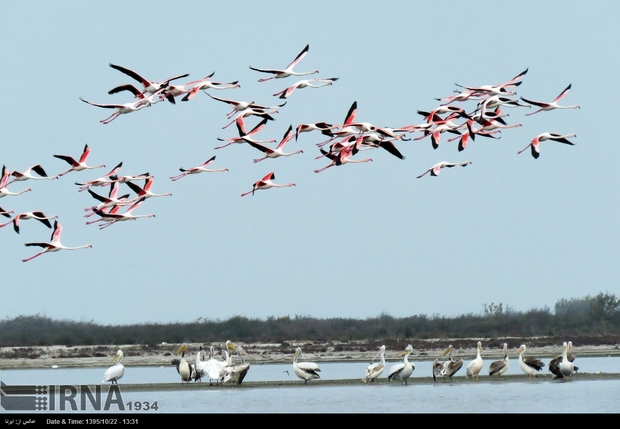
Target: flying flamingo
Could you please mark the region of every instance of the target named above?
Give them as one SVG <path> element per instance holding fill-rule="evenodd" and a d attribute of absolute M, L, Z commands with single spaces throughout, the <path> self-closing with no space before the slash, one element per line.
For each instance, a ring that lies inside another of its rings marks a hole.
<path fill-rule="evenodd" d="M 176 176 L 169 177 L 172 181 L 176 181 L 185 176 L 188 175 L 198 174 L 204 172 L 220 172 L 229 171 L 228 168 L 224 168 L 213 170 L 204 168 L 208 165 L 212 164 L 216 158 L 216 156 L 213 156 L 207 161 L 197 167 L 193 167 L 188 169 L 180 168 L 178 169 L 183 173 Z"/>
<path fill-rule="evenodd" d="M 143 197 L 127 209 L 124 213 L 110 212 L 107 213 L 99 209 L 95 208 L 94 212 L 102 217 L 96 221 L 89 222 L 88 224 L 100 221 L 104 222 L 99 229 L 101 230 L 108 227 L 117 222 L 124 221 L 135 220 L 141 218 L 146 218 L 155 217 L 155 214 L 134 215 L 130 213 L 137 208 L 145 201 L 146 197 Z"/>
<path fill-rule="evenodd" d="M 10 218 L 10 215 L 15 212 L 12 210 L 7 211 L 0 207 L 0 215 L 1 215 L 5 217 Z"/>
<path fill-rule="evenodd" d="M 150 81 L 146 79 L 134 71 L 114 64 L 109 64 L 110 67 L 115 69 L 129 76 L 142 84 L 144 88 L 142 94 L 147 92 L 152 94 L 168 86 L 170 81 L 171 81 L 189 76 L 189 74 L 185 74 L 172 77 L 160 82 L 156 82 Z M 127 88 L 120 89 L 122 86 L 114 89 L 109 92 L 111 94 L 122 90 Z"/>
<path fill-rule="evenodd" d="M 34 219 L 38 220 L 49 228 L 53 228 L 48 219 L 55 219 L 58 217 L 55 215 L 47 217 L 44 213 L 40 211 L 30 212 L 22 213 L 17 215 L 10 221 L 4 224 L 0 224 L 0 228 L 4 227 L 13 222 L 14 229 L 16 233 L 20 234 L 19 225 L 20 220 Z"/>
<path fill-rule="evenodd" d="M 212 77 L 216 73 L 214 72 L 199 81 L 190 82 L 183 85 L 174 85 L 168 84 L 165 89 L 163 93 L 165 98 L 172 104 L 176 104 L 175 97 L 185 94 L 189 94 L 192 90 L 189 86 L 198 82 L 202 82 Z M 187 98 L 183 98 L 182 101 L 187 101 Z"/>
<path fill-rule="evenodd" d="M 475 92 L 481 92 L 494 95 L 500 94 L 507 95 L 513 95 L 517 93 L 513 91 L 509 91 L 505 88 L 509 88 L 518 86 L 523 82 L 519 80 L 522 79 L 528 71 L 527 69 L 522 72 L 510 80 L 502 84 L 498 85 L 485 85 L 478 87 L 470 87 L 457 84 L 456 85 L 467 90 Z"/>
<path fill-rule="evenodd" d="M 273 79 L 278 79 L 285 78 L 289 76 L 300 76 L 319 73 L 318 69 L 306 72 L 295 72 L 293 69 L 306 55 L 309 49 L 309 45 L 307 45 L 288 66 L 285 70 L 271 69 L 261 69 L 255 68 L 251 66 L 249 68 L 255 71 L 272 74 L 273 76 L 266 78 L 259 79 L 258 82 L 262 82 L 267 81 Z"/>
<path fill-rule="evenodd" d="M 273 110 L 268 110 L 249 107 L 240 112 L 232 119 L 230 123 L 229 123 L 221 128 L 225 129 L 240 119 L 246 118 L 246 117 L 254 115 L 255 116 L 259 116 L 267 120 L 273 120 L 275 119 L 269 115 L 277 112 L 278 114 L 278 110 L 272 109 Z"/>
<path fill-rule="evenodd" d="M 152 176 L 147 172 L 142 174 L 135 176 L 137 175 L 131 175 L 117 176 L 116 182 L 121 183 L 126 183 L 130 181 L 143 180 L 145 180 Z"/>
<path fill-rule="evenodd" d="M 557 104 L 570 90 L 573 84 L 569 84 L 566 89 L 559 94 L 552 102 L 548 103 L 547 102 L 533 101 L 521 97 L 522 100 L 530 104 L 540 107 L 540 109 L 534 112 L 524 115 L 526 116 L 530 116 L 542 111 L 548 111 L 556 109 L 579 109 L 580 107 L 579 105 L 565 106 L 561 106 Z"/>
<path fill-rule="evenodd" d="M 213 149 L 220 149 L 228 146 L 235 143 L 239 143 L 239 144 L 251 141 L 255 143 L 272 143 L 276 141 L 275 139 L 265 140 L 254 140 L 250 137 L 254 134 L 257 133 L 263 129 L 269 119 L 267 118 L 264 119 L 255 126 L 250 132 L 246 132 L 244 122 L 242 117 L 240 117 L 235 120 L 238 131 L 240 137 L 233 137 L 226 140 L 218 137 L 217 140 L 222 141 L 227 143 L 221 146 L 216 147 Z"/>
<path fill-rule="evenodd" d="M 264 190 L 276 187 L 288 187 L 297 186 L 293 183 L 285 184 L 276 184 L 271 181 L 275 179 L 275 175 L 273 171 L 265 176 L 260 180 L 254 183 L 251 191 L 241 194 L 241 198 L 250 194 L 254 195 L 254 192 L 258 190 Z"/>
<path fill-rule="evenodd" d="M 156 194 L 151 191 L 151 188 L 154 182 L 154 177 L 152 176 L 147 179 L 143 188 L 142 188 L 135 184 L 127 181 L 126 185 L 130 187 L 133 191 L 137 193 L 137 197 L 134 198 L 134 200 L 141 198 L 161 197 L 168 196 L 172 196 L 172 193 Z"/>
<path fill-rule="evenodd" d="M 315 144 L 319 147 L 329 143 L 337 138 L 343 137 L 347 137 L 351 135 L 358 134 L 357 129 L 348 125 L 353 123 L 355 119 L 358 110 L 357 101 L 354 101 L 351 106 L 345 117 L 343 124 L 339 125 L 332 125 L 331 138 L 323 142 Z"/>
<path fill-rule="evenodd" d="M 320 169 L 314 171 L 315 173 L 319 173 L 325 170 L 334 166 L 339 166 L 348 163 L 355 163 L 372 162 L 372 158 L 368 158 L 360 160 L 354 160 L 349 157 L 352 155 L 353 150 L 353 146 L 347 146 L 341 150 L 338 154 L 331 154 L 327 152 L 322 149 L 320 149 L 323 154 L 324 155 L 332 160 L 332 163 Z"/>
<path fill-rule="evenodd" d="M 58 176 L 54 176 L 48 177 L 46 173 L 40 164 L 37 164 L 22 172 L 15 170 L 9 174 L 15 178 L 8 183 L 9 184 L 19 181 L 23 181 L 31 179 L 34 180 L 44 180 L 48 179 L 51 180 L 58 179 Z M 39 175 L 35 177 L 32 173 L 33 171 Z"/>
<path fill-rule="evenodd" d="M 283 156 L 290 156 L 296 154 L 303 153 L 303 150 L 300 149 L 294 152 L 288 153 L 284 153 L 283 150 L 284 145 L 293 138 L 294 134 L 293 133 L 292 125 L 290 125 L 288 129 L 285 133 L 282 139 L 276 148 L 274 149 L 268 147 L 250 140 L 244 139 L 249 144 L 259 150 L 266 154 L 263 158 L 254 159 L 254 163 L 257 163 L 268 158 L 275 158 Z"/>
<path fill-rule="evenodd" d="M 89 207 L 84 210 L 89 213 L 84 216 L 89 217 L 95 214 L 94 209 L 97 208 L 101 210 L 105 208 L 110 208 L 116 206 L 121 206 L 125 205 L 130 204 L 127 199 L 129 198 L 129 194 L 126 194 L 119 197 L 118 196 L 119 185 L 118 182 L 112 182 L 110 188 L 109 197 L 104 197 L 94 192 L 90 189 L 88 189 L 89 194 L 94 198 L 101 202 L 98 206 Z"/>
<path fill-rule="evenodd" d="M 397 138 L 384 138 L 377 134 L 372 133 L 370 134 L 364 134 L 360 136 L 362 145 L 366 145 L 372 147 L 381 148 L 385 150 L 394 156 L 402 160 L 406 158 L 398 149 L 393 142 L 393 140 L 402 139 L 402 135 Z M 357 150 L 355 147 L 353 150 L 353 155 L 357 154 Z"/>
<path fill-rule="evenodd" d="M 208 96 L 215 100 L 229 104 L 233 106 L 233 110 L 227 114 L 228 120 L 237 112 L 241 112 L 249 108 L 261 109 L 263 110 L 276 109 L 284 106 L 287 102 L 274 106 L 268 106 L 256 104 L 254 101 L 247 102 L 245 101 L 239 101 L 227 99 L 216 97 L 208 93 L 207 94 Z"/>
<path fill-rule="evenodd" d="M 307 87 L 312 88 L 318 88 L 331 85 L 340 78 L 328 78 L 326 79 L 309 79 L 301 80 L 279 92 L 272 95 L 277 96 L 281 99 L 285 99 L 289 98 L 292 93 L 297 89 L 302 89 Z M 312 84 L 312 82 L 323 82 L 318 84 Z"/>
<path fill-rule="evenodd" d="M 125 84 L 112 89 L 107 93 L 112 94 L 123 91 L 128 91 L 133 93 L 135 97 L 139 99 L 136 103 L 136 107 L 139 107 L 143 105 L 148 105 L 155 104 L 159 102 L 168 97 L 170 91 L 170 87 L 163 88 L 153 93 L 149 96 L 145 96 L 145 94 L 137 88 L 131 84 Z M 172 96 L 172 101 L 174 105 L 174 99 Z M 154 99 L 158 96 L 157 100 Z"/>
<path fill-rule="evenodd" d="M 62 250 L 76 250 L 86 248 L 92 248 L 92 245 L 90 244 L 74 247 L 67 247 L 61 244 L 60 239 L 62 228 L 61 224 L 56 220 L 54 224 L 54 229 L 52 234 L 50 243 L 40 242 L 29 243 L 25 243 L 25 246 L 36 246 L 41 247 L 46 249 L 28 258 L 21 260 L 25 262 L 29 261 L 45 253 L 56 252 Z"/>
<path fill-rule="evenodd" d="M 90 102 L 81 98 L 79 99 L 84 102 L 97 107 L 106 108 L 112 108 L 117 110 L 111 116 L 99 121 L 103 124 L 108 124 L 121 114 L 125 114 L 140 110 L 146 107 L 150 107 L 148 103 L 144 104 L 142 99 L 135 102 L 122 104 L 102 104 Z"/>
<path fill-rule="evenodd" d="M 429 112 L 418 110 L 417 109 L 417 113 L 423 116 L 423 118 L 427 120 L 427 123 L 440 121 L 443 119 L 437 115 L 439 115 L 447 113 L 456 114 L 460 117 L 469 118 L 471 117 L 466 113 L 464 109 L 459 107 L 446 105 L 447 106 L 441 106 Z"/>
<path fill-rule="evenodd" d="M 175 104 L 175 100 L 174 98 L 183 94 L 189 93 L 192 90 L 185 87 L 193 83 L 200 82 L 195 80 L 195 82 L 191 82 L 184 85 L 171 85 L 169 84 L 162 88 L 164 89 L 163 94 L 167 100 L 173 104 Z M 125 84 L 114 88 L 107 93 L 112 94 L 118 93 L 124 91 L 129 91 L 133 93 L 135 97 L 141 99 L 145 98 L 144 94 L 148 91 L 143 92 L 131 84 Z M 200 81 L 208 79 L 214 75 L 214 72 L 211 74 Z"/>
<path fill-rule="evenodd" d="M 324 122 L 315 122 L 317 123 L 305 124 L 301 124 L 296 127 L 295 141 L 300 133 L 304 132 L 308 132 L 317 130 L 326 135 L 331 136 L 331 129 L 335 126 Z"/>
<path fill-rule="evenodd" d="M 197 82 L 190 90 L 189 88 L 187 95 L 181 101 L 188 101 L 195 97 L 199 90 L 203 90 L 212 89 L 221 90 L 239 88 L 240 86 L 238 81 L 231 82 L 227 83 L 205 80 Z"/>
<path fill-rule="evenodd" d="M 566 139 L 577 136 L 574 134 L 563 135 L 556 133 L 542 133 L 534 138 L 525 148 L 518 152 L 518 154 L 522 153 L 529 147 L 531 148 L 531 152 L 532 156 L 536 159 L 540 156 L 540 141 L 551 140 L 571 145 L 575 145 L 576 144 Z"/>
<path fill-rule="evenodd" d="M 80 186 L 78 191 L 81 192 L 88 189 L 93 186 L 106 186 L 111 183 L 116 181 L 119 177 L 113 176 L 118 172 L 122 166 L 123 162 L 121 162 L 109 172 L 103 176 L 99 178 L 83 183 L 75 182 L 76 185 Z"/>
<path fill-rule="evenodd" d="M 84 148 L 83 152 L 78 162 L 72 157 L 64 155 L 52 155 L 55 157 L 61 159 L 65 161 L 71 165 L 70 169 L 62 173 L 58 174 L 58 177 L 64 176 L 72 171 L 80 171 L 88 169 L 104 168 L 106 165 L 102 164 L 95 166 L 87 166 L 86 161 L 90 153 L 90 147 L 86 144 Z"/>
<path fill-rule="evenodd" d="M 10 172 L 7 170 L 5 165 L 3 165 L 2 172 L 0 180 L 0 198 L 7 196 L 16 196 L 21 194 L 27 192 L 31 191 L 31 188 L 27 188 L 21 191 L 15 193 L 11 192 L 7 189 L 8 183 L 8 179 L 10 176 Z"/>
<path fill-rule="evenodd" d="M 442 168 L 450 168 L 459 166 L 464 167 L 472 163 L 471 161 L 467 161 L 456 163 L 452 163 L 443 161 L 445 162 L 440 162 L 436 164 L 425 172 L 417 177 L 418 179 L 431 172 L 431 176 L 438 176 Z"/>

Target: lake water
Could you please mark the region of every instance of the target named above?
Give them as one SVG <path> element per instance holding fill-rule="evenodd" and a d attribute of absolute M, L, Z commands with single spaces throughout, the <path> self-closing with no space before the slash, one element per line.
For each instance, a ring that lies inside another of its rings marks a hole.
<path fill-rule="evenodd" d="M 374 385 L 313 385 L 306 386 L 294 375 L 291 364 L 252 365 L 244 382 L 298 380 L 300 384 L 295 386 L 216 389 L 184 389 L 174 367 L 127 367 L 119 385 L 123 402 L 157 403 L 158 412 L 173 413 L 226 413 L 249 412 L 253 413 L 340 412 L 348 413 L 371 412 L 387 413 L 400 412 L 426 412 L 430 413 L 449 412 L 538 412 L 542 413 L 567 412 L 581 413 L 602 412 L 618 412 L 620 408 L 620 380 L 581 380 L 577 378 L 565 383 L 551 380 L 551 375 L 545 367 L 543 373 L 547 375 L 532 382 L 527 382 L 516 359 L 512 359 L 507 374 L 523 375 L 523 381 L 500 383 L 495 379 L 489 383 L 488 370 L 489 361 L 485 361 L 480 382 L 464 381 L 464 367 L 457 374 L 455 383 L 416 384 L 416 378 L 431 376 L 432 361 L 415 362 L 416 367 L 408 386 L 401 386 L 399 382 Z M 0 380 L 7 385 L 23 384 L 27 385 L 94 384 L 100 383 L 106 368 L 62 368 L 52 369 L 0 370 Z M 321 379 L 361 379 L 369 363 L 321 363 Z M 619 373 L 620 357 L 580 358 L 575 362 L 583 373 Z M 122 392 L 122 384 L 161 383 L 180 383 L 177 391 Z M 387 362 L 384 378 L 390 366 L 398 362 Z M 557 404 L 571 404 L 562 409 Z"/>

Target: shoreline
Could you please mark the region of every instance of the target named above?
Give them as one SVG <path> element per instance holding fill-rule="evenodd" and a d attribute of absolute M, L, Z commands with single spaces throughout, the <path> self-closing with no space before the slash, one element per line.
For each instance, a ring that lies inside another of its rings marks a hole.
<path fill-rule="evenodd" d="M 180 344 L 160 344 L 156 346 L 134 345 L 48 346 L 0 347 L 0 369 L 32 369 L 53 368 L 108 367 L 117 350 L 123 350 L 124 355 L 123 362 L 126 366 L 171 366 L 173 360 L 179 358 L 173 354 Z M 365 342 L 349 343 L 327 342 L 299 342 L 239 344 L 248 352 L 246 360 L 252 364 L 290 363 L 296 346 L 302 347 L 304 359 L 316 362 L 370 362 L 377 353 L 378 346 Z M 519 344 L 527 344 L 526 356 L 544 359 L 551 359 L 562 354 L 562 345 L 527 345 L 533 342 L 527 338 L 509 342 L 509 354 L 511 358 L 515 357 Z M 578 357 L 603 357 L 620 356 L 620 345 L 573 345 L 573 353 Z M 448 344 L 458 340 L 434 340 L 438 343 L 432 348 L 416 349 L 413 340 L 414 352 L 409 358 L 410 361 L 445 360 L 443 353 Z M 453 359 L 473 359 L 476 355 L 476 339 L 469 339 L 470 347 L 454 347 Z M 502 354 L 501 346 L 485 346 L 483 341 L 482 357 L 489 360 L 500 359 Z M 388 347 L 386 354 L 386 361 L 399 361 L 403 358 L 395 356 L 405 348 L 401 347 Z M 193 357 L 204 343 L 188 343 L 188 358 Z M 499 343 L 494 339 L 493 344 Z"/>

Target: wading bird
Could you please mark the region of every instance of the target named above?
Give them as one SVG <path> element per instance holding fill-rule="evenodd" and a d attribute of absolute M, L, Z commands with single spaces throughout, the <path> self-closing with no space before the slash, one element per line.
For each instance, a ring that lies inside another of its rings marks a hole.
<path fill-rule="evenodd" d="M 526 350 L 526 345 L 521 345 L 517 352 L 519 356 L 519 365 L 521 369 L 527 376 L 529 382 L 533 376 L 538 376 L 538 373 L 545 365 L 541 360 L 532 358 L 524 358 L 523 356 Z"/>
<path fill-rule="evenodd" d="M 489 367 L 489 376 L 498 375 L 500 380 L 502 380 L 502 375 L 508 370 L 509 366 L 509 361 L 507 347 L 507 343 L 504 343 L 503 348 L 503 352 L 504 356 L 502 360 L 496 361 L 491 363 Z"/>
<path fill-rule="evenodd" d="M 315 363 L 307 362 L 298 362 L 298 358 L 302 355 L 302 349 L 299 347 L 297 347 L 292 359 L 294 372 L 299 378 L 303 379 L 306 385 L 308 380 L 320 378 L 319 374 L 320 370 L 319 366 Z"/>
<path fill-rule="evenodd" d="M 483 365 L 483 361 L 481 357 L 481 351 L 482 349 L 481 342 L 477 342 L 477 357 L 473 361 L 469 363 L 466 369 L 466 378 L 470 377 L 473 379 L 479 380 L 479 374 L 481 370 Z"/>
<path fill-rule="evenodd" d="M 378 353 L 373 358 L 373 362 L 375 358 L 380 357 L 380 362 L 371 364 L 367 367 L 365 375 L 361 380 L 365 383 L 369 382 L 375 382 L 373 381 L 381 376 L 385 368 L 385 360 L 384 356 L 386 347 L 383 344 L 380 348 Z"/>
<path fill-rule="evenodd" d="M 105 372 L 103 382 L 104 383 L 109 381 L 113 384 L 118 384 L 118 380 L 123 377 L 124 373 L 124 367 L 121 362 L 123 358 L 123 353 L 120 349 L 116 354 L 111 363 L 115 363 Z"/>
<path fill-rule="evenodd" d="M 408 361 L 408 356 L 413 353 L 413 349 L 411 345 L 408 345 L 403 352 L 399 353 L 397 356 L 404 356 L 404 362 L 392 366 L 390 369 L 387 377 L 389 381 L 396 380 L 400 380 L 401 384 L 409 385 L 407 381 L 410 376 L 415 369 L 415 365 Z"/>
<path fill-rule="evenodd" d="M 448 355 L 448 360 L 442 363 L 435 359 L 435 363 L 433 365 L 433 377 L 436 382 L 436 376 L 441 376 L 445 382 L 445 377 L 449 377 L 452 382 L 452 377 L 463 365 L 463 359 L 459 359 L 457 362 L 452 359 L 453 346 L 449 345 L 447 349 L 444 351 L 443 355 Z"/>
<path fill-rule="evenodd" d="M 185 382 L 189 383 L 191 381 L 192 373 L 192 369 L 185 359 L 184 356 L 187 349 L 187 344 L 183 344 L 173 353 L 176 355 L 181 355 L 180 361 L 177 366 L 177 370 L 181 377 L 182 383 Z"/>

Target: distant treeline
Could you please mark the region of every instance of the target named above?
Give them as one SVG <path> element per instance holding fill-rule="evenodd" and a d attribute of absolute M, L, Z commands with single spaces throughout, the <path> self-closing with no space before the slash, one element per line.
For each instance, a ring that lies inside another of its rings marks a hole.
<path fill-rule="evenodd" d="M 554 311 L 547 307 L 530 309 L 524 312 L 514 311 L 500 303 L 483 304 L 483 312 L 452 317 L 419 315 L 397 318 L 384 313 L 376 317 L 364 319 L 331 318 L 321 319 L 301 315 L 257 319 L 235 316 L 225 320 L 199 319 L 190 323 L 139 324 L 119 326 L 102 325 L 92 322 L 79 322 L 53 319 L 39 315 L 17 317 L 0 321 L 0 346 L 87 345 L 133 344 L 154 345 L 164 342 L 173 343 L 211 343 L 231 339 L 245 343 L 264 342 L 281 342 L 293 340 L 326 341 L 342 341 L 396 339 L 466 338 L 477 337 L 584 336 L 620 335 L 620 299 L 610 293 L 600 293 L 594 297 L 560 299 L 555 305 Z"/>

